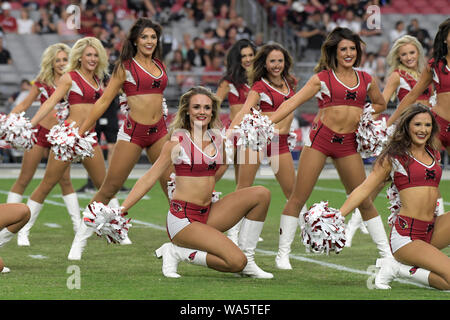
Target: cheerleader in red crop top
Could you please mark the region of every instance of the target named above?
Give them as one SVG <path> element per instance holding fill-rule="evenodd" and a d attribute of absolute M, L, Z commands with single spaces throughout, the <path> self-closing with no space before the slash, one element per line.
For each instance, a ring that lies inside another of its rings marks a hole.
<path fill-rule="evenodd" d="M 380 268 L 375 278 L 375 286 L 380 289 L 390 289 L 389 283 L 396 278 L 401 278 L 443 290 L 450 290 L 450 257 L 439 250 L 447 247 L 450 243 L 450 237 L 448 231 L 450 227 L 450 217 L 448 213 L 440 216 L 435 215 L 436 203 L 439 196 L 438 187 L 442 173 L 439 150 L 434 148 L 434 139 L 440 129 L 429 108 L 421 104 L 413 104 L 400 117 L 394 133 L 395 139 L 391 139 L 377 159 L 372 171 L 365 181 L 352 192 L 340 209 L 343 216 L 347 215 L 351 210 L 368 197 L 386 180 L 391 179 L 398 192 L 399 200 L 399 210 L 395 216 L 390 236 L 390 245 L 395 259 L 390 258 L 378 259 L 376 265 Z"/>
<path fill-rule="evenodd" d="M 162 270 L 165 277 L 181 277 L 177 272 L 177 265 L 183 261 L 193 264 L 204 266 L 223 272 L 231 272 L 257 278 L 272 278 L 273 275 L 262 270 L 255 263 L 254 251 L 263 226 L 270 200 L 270 193 L 265 187 L 251 187 L 233 192 L 212 203 L 211 195 L 214 190 L 216 181 L 222 176 L 228 166 L 221 161 L 225 158 L 221 135 L 220 108 L 220 101 L 210 90 L 203 87 L 194 87 L 181 96 L 177 113 L 171 125 L 173 132 L 172 140 L 165 143 L 158 158 L 152 167 L 138 180 L 129 194 L 122 204 L 124 211 L 129 211 L 155 184 L 159 178 L 173 163 L 176 173 L 176 185 L 170 203 L 167 219 L 167 231 L 171 242 L 166 243 L 156 250 L 156 256 L 163 259 Z M 244 217 L 241 229 L 243 231 L 238 246 L 223 234 L 228 228 Z"/>
<path fill-rule="evenodd" d="M 348 194 L 365 179 L 365 171 L 362 159 L 356 148 L 355 134 L 366 100 L 370 100 L 376 113 L 379 113 L 386 109 L 386 104 L 376 82 L 371 76 L 364 72 L 356 70 L 361 60 L 362 51 L 360 37 L 349 29 L 337 27 L 329 33 L 322 47 L 322 54 L 319 58 L 319 62 L 315 69 L 316 74 L 312 76 L 300 90 L 278 107 L 277 111 L 269 116 L 274 123 L 278 123 L 291 116 L 294 111 L 304 103 L 315 97 L 318 103 L 319 111 L 311 128 L 310 135 L 311 144 L 303 147 L 300 157 L 297 172 L 297 179 L 292 192 L 282 212 L 282 218 L 288 222 L 281 222 L 283 232 L 280 236 L 278 255 L 280 261 L 285 261 L 284 265 L 289 266 L 289 257 L 290 247 L 295 235 L 299 215 L 302 209 L 306 209 L 306 203 L 316 183 L 328 157 L 331 157 Z M 376 244 L 381 256 L 386 256 L 390 255 L 389 245 L 382 221 L 370 198 L 367 198 L 359 208 L 361 214 L 369 233 Z"/>
<path fill-rule="evenodd" d="M 62 43 L 58 43 L 48 47 L 43 53 L 40 71 L 38 75 L 34 81 L 28 94 L 11 112 L 18 113 L 26 111 L 38 98 L 42 106 L 55 90 L 55 85 L 64 73 L 64 69 L 67 64 L 70 50 L 70 47 Z M 37 123 L 37 140 L 32 149 L 24 153 L 20 173 L 10 190 L 7 199 L 7 203 L 18 203 L 22 202 L 23 194 L 33 177 L 39 164 L 44 156 L 48 158 L 48 152 L 51 146 L 46 136 L 52 127 L 58 123 L 56 116 L 56 112 L 53 110 Z M 72 218 L 74 230 L 78 227 L 80 220 L 78 199 L 70 179 L 70 168 L 68 168 L 58 182 L 61 188 L 62 195 L 68 211 Z M 18 241 L 20 245 L 26 245 L 29 243 L 26 237 L 26 231 L 32 226 L 28 224 L 24 232 L 19 233 Z"/>

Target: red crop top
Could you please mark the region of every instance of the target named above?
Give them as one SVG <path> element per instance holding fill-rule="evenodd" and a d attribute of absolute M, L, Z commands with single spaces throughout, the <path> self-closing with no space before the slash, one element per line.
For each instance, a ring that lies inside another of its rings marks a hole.
<path fill-rule="evenodd" d="M 427 151 L 433 159 L 433 163 L 431 165 L 427 165 L 417 160 L 411 156 L 396 157 L 393 161 L 393 167 L 391 173 L 391 175 L 393 182 L 399 191 L 412 187 L 427 186 L 438 187 L 442 174 L 442 169 L 439 163 L 440 161 L 440 153 L 437 151 L 429 150 L 427 147 Z"/>
<path fill-rule="evenodd" d="M 222 140 L 221 136 L 211 136 L 208 131 L 216 152 L 213 157 L 206 154 L 191 140 L 190 135 L 187 131 L 181 130 L 174 133 L 178 138 L 181 147 L 180 154 L 174 164 L 175 172 L 176 176 L 192 176 L 197 177 L 210 176 L 214 176 L 222 163 Z"/>
<path fill-rule="evenodd" d="M 234 105 L 244 104 L 248 95 L 248 93 L 250 90 L 250 88 L 248 84 L 243 84 L 237 87 L 232 83 L 227 81 L 229 87 L 228 98 L 229 105 L 233 106 Z"/>
<path fill-rule="evenodd" d="M 369 90 L 372 78 L 368 73 L 355 69 L 358 81 L 356 86 L 351 88 L 342 83 L 335 74 L 333 70 L 323 70 L 316 75 L 320 78 L 321 87 L 320 91 L 315 95 L 318 100 L 318 108 L 324 108 L 332 106 L 341 105 L 355 106 L 363 109 L 366 103 L 367 91 Z"/>
<path fill-rule="evenodd" d="M 126 79 L 123 85 L 123 89 L 124 93 L 128 96 L 147 94 L 162 94 L 167 85 L 168 79 L 164 66 L 158 59 L 154 58 L 153 61 L 160 70 L 161 74 L 157 77 L 156 77 L 151 74 L 146 70 L 133 58 L 131 60 L 124 62 L 123 66 L 124 64 L 126 75 Z"/>
<path fill-rule="evenodd" d="M 271 86 L 266 79 L 262 78 L 261 80 L 257 81 L 252 85 L 251 90 L 257 92 L 260 96 L 260 110 L 263 112 L 275 112 L 282 103 L 287 100 L 295 94 L 294 90 L 291 88 L 285 79 L 284 80 L 288 88 L 288 93 L 284 95 L 284 93 Z"/>
<path fill-rule="evenodd" d="M 398 69 L 394 71 L 399 74 L 400 78 L 400 84 L 398 88 L 397 89 L 397 96 L 400 102 L 407 94 L 408 94 L 417 83 L 417 80 L 414 78 L 407 72 L 404 70 L 400 70 Z M 432 90 L 431 84 L 418 98 L 417 100 L 424 100 L 428 101 L 430 99 Z"/>
<path fill-rule="evenodd" d="M 97 88 L 93 87 L 78 71 L 70 71 L 69 73 L 72 79 L 72 86 L 69 92 L 67 99 L 69 105 L 82 104 L 94 104 L 99 99 L 103 92 L 103 89 L 101 83 L 97 77 L 94 78 L 97 84 Z"/>
<path fill-rule="evenodd" d="M 50 86 L 44 83 L 37 81 L 34 84 L 39 90 L 40 93 L 38 98 L 39 98 L 41 104 L 42 104 L 52 95 L 55 90 L 55 88 L 54 86 Z"/>
<path fill-rule="evenodd" d="M 439 61 L 438 66 L 433 68 L 432 63 L 435 61 L 432 58 L 429 62 L 433 76 L 433 81 L 435 89 L 437 94 L 442 93 L 450 92 L 450 69 L 448 65 L 445 66 L 447 73 L 443 73 L 442 69 L 444 61 Z"/>

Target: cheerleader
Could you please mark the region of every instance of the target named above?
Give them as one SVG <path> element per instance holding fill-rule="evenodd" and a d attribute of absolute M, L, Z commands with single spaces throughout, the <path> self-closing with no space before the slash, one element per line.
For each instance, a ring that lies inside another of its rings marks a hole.
<path fill-rule="evenodd" d="M 81 126 L 79 131 L 84 132 L 94 127 L 97 119 L 101 117 L 121 89 L 126 96 L 129 110 L 125 121 L 119 130 L 115 147 L 110 160 L 105 180 L 101 187 L 91 200 L 107 204 L 121 188 L 139 159 L 144 148 L 151 164 L 155 162 L 159 155 L 165 142 L 169 140 L 163 112 L 163 92 L 167 85 L 168 79 L 165 68 L 161 60 L 161 48 L 160 39 L 163 30 L 159 25 L 146 18 L 139 18 L 131 28 L 106 89 L 102 96 L 89 111 L 85 120 Z M 92 230 L 83 225 L 75 237 L 68 258 L 72 260 L 79 260 L 87 240 L 92 234 Z M 160 178 L 160 184 L 163 191 L 167 196 L 167 184 L 172 169 L 170 166 Z"/>
<path fill-rule="evenodd" d="M 42 55 L 40 72 L 34 81 L 29 93 L 26 98 L 10 111 L 18 114 L 27 110 L 38 97 L 42 105 L 52 94 L 56 88 L 56 84 L 64 73 L 65 66 L 67 65 L 70 48 L 66 44 L 58 43 L 48 47 Z M 22 202 L 23 194 L 33 177 L 36 171 L 38 165 L 41 161 L 42 157 L 48 157 L 48 153 L 51 146 L 46 137 L 52 127 L 58 123 L 56 109 L 42 119 L 37 126 L 37 141 L 31 149 L 24 152 L 20 174 L 8 194 L 7 203 L 18 203 Z M 73 222 L 73 226 L 75 233 L 80 223 L 80 211 L 77 196 L 70 179 L 70 166 L 64 173 L 59 183 L 65 204 Z M 30 245 L 26 241 L 23 243 L 19 241 L 17 245 Z"/>

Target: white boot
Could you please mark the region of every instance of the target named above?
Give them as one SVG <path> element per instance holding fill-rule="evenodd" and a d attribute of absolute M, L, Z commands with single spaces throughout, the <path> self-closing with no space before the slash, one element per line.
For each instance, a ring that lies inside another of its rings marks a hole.
<path fill-rule="evenodd" d="M 76 192 L 62 196 L 63 199 L 73 224 L 73 229 L 75 233 L 76 233 L 81 222 L 81 217 L 79 204 Z"/>
<path fill-rule="evenodd" d="M 4 246 L 7 243 L 11 240 L 14 235 L 14 233 L 10 232 L 6 227 L 1 230 L 0 231 L 0 247 Z"/>
<path fill-rule="evenodd" d="M 68 255 L 68 259 L 71 260 L 81 260 L 82 253 L 87 243 L 87 239 L 93 234 L 95 230 L 93 228 L 86 226 L 82 219 L 80 223 L 80 224 L 73 240 L 70 251 Z"/>
<path fill-rule="evenodd" d="M 37 202 L 30 199 L 28 199 L 27 204 L 30 210 L 30 218 L 26 225 L 18 232 L 17 243 L 20 246 L 30 246 L 30 243 L 28 238 L 29 232 L 38 217 L 41 210 L 43 206 L 43 204 Z"/>
<path fill-rule="evenodd" d="M 362 233 L 368 234 L 368 231 L 362 219 L 360 212 L 358 208 L 356 208 L 346 226 L 345 233 L 346 236 L 346 240 L 345 247 L 351 247 L 352 243 L 352 239 L 357 230 L 360 229 Z"/>
<path fill-rule="evenodd" d="M 185 248 L 177 246 L 170 242 L 163 244 L 159 249 L 155 250 L 155 254 L 158 259 L 163 258 L 162 272 L 165 277 L 172 278 L 177 278 L 181 277 L 177 272 L 177 268 L 179 263 L 183 261 L 197 265 L 207 267 L 206 260 L 206 252 L 194 249 Z"/>
<path fill-rule="evenodd" d="M 259 268 L 255 262 L 254 255 L 256 246 L 264 224 L 264 222 L 251 220 L 244 218 L 241 225 L 239 236 L 239 247 L 243 252 L 247 258 L 247 264 L 243 270 L 241 271 L 241 275 L 256 278 L 268 279 L 273 278 L 273 274 L 266 272 Z"/>
<path fill-rule="evenodd" d="M 385 258 L 381 258 L 376 260 L 376 265 L 379 269 L 377 272 L 375 279 L 375 287 L 378 289 L 382 289 L 384 290 L 391 289 L 390 282 L 397 278 L 401 278 L 417 283 L 427 286 L 429 286 L 429 282 L 428 280 L 430 272 L 426 269 L 413 267 L 406 265 L 402 264 L 394 259 L 395 258 L 387 257 Z"/>
<path fill-rule="evenodd" d="M 12 192 L 8 192 L 7 200 L 6 203 L 21 203 L 23 198 L 23 195 L 16 193 Z"/>
<path fill-rule="evenodd" d="M 289 270 L 293 269 L 289 261 L 289 254 L 291 250 L 291 245 L 295 237 L 296 232 L 299 218 L 287 215 L 281 214 L 280 221 L 279 249 L 275 260 L 277 269 Z"/>
<path fill-rule="evenodd" d="M 243 218 L 237 222 L 234 226 L 227 231 L 227 236 L 237 245 L 238 245 L 239 231 L 241 224 L 243 220 Z"/>
<path fill-rule="evenodd" d="M 377 215 L 377 217 L 371 219 L 365 222 L 366 226 L 373 241 L 376 245 L 379 251 L 382 258 L 387 257 L 393 258 L 389 244 L 381 217 Z"/>

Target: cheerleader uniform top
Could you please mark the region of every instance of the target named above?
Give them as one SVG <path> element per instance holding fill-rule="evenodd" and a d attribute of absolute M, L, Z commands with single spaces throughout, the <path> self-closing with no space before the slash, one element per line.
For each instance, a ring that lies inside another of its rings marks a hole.
<path fill-rule="evenodd" d="M 331 106 L 344 105 L 359 107 L 363 109 L 366 103 L 367 92 L 371 86 L 372 77 L 366 72 L 354 69 L 357 76 L 357 85 L 353 87 L 349 87 L 340 81 L 335 74 L 334 70 L 323 70 L 317 74 L 320 80 L 321 86 L 320 91 L 315 95 L 318 100 L 318 105 L 319 109 L 329 107 Z"/>
<path fill-rule="evenodd" d="M 178 137 L 179 144 L 181 148 L 178 158 L 174 164 L 175 172 L 176 176 L 191 176 L 195 177 L 214 176 L 222 163 L 222 145 L 217 143 L 216 140 L 222 140 L 220 139 L 216 139 L 216 136 L 210 136 L 216 152 L 212 157 L 206 154 L 193 142 L 188 133 L 182 132 L 174 134 Z"/>
<path fill-rule="evenodd" d="M 94 76 L 97 86 L 97 88 L 93 87 L 77 70 L 68 72 L 72 79 L 72 86 L 67 97 L 68 105 L 83 104 L 94 104 L 99 99 L 103 92 L 103 89 L 101 83 L 98 78 Z"/>
<path fill-rule="evenodd" d="M 259 107 L 262 112 L 275 112 L 282 103 L 287 100 L 295 94 L 294 90 L 290 86 L 284 78 L 284 80 L 288 88 L 288 93 L 286 94 L 278 90 L 270 85 L 266 79 L 262 78 L 262 79 L 257 81 L 252 85 L 251 89 L 259 94 L 260 98 L 260 102 Z"/>
<path fill-rule="evenodd" d="M 41 104 L 42 104 L 52 95 L 55 90 L 55 88 L 54 86 L 50 86 L 44 83 L 37 81 L 33 84 L 39 89 L 39 99 Z"/>
<path fill-rule="evenodd" d="M 250 90 L 250 86 L 247 84 L 243 84 L 237 87 L 231 82 L 227 81 L 229 89 L 227 98 L 228 98 L 229 105 L 237 105 L 244 104 Z"/>
<path fill-rule="evenodd" d="M 443 61 L 439 61 L 438 65 L 434 67 L 433 68 L 432 64 L 434 61 L 432 58 L 429 62 L 433 76 L 433 83 L 437 94 L 442 93 L 450 92 L 450 68 L 447 64 L 445 67 L 446 73 L 443 72 L 442 69 L 444 63 Z"/>
<path fill-rule="evenodd" d="M 417 80 L 410 75 L 409 73 L 404 70 L 396 69 L 395 72 L 399 73 L 400 79 L 400 84 L 398 88 L 397 89 L 397 96 L 400 102 L 408 93 L 409 93 L 416 84 Z M 418 98 L 418 100 L 424 100 L 428 101 L 430 99 L 432 90 L 431 89 L 431 84 Z"/>
<path fill-rule="evenodd" d="M 433 159 L 433 164 L 427 165 L 408 155 L 400 157 L 395 157 L 393 161 L 393 167 L 391 173 L 391 177 L 394 184 L 397 187 L 398 191 L 412 187 L 427 186 L 438 187 L 442 174 L 442 169 L 439 163 L 440 159 L 440 154 L 438 151 L 432 150 L 427 147 L 426 151 L 428 152 Z"/>
<path fill-rule="evenodd" d="M 153 57 L 153 61 L 160 70 L 161 74 L 157 77 L 154 76 L 146 70 L 133 58 L 132 59 L 124 62 L 123 65 L 125 69 L 126 76 L 126 80 L 123 84 L 122 88 L 126 96 L 130 96 L 146 94 L 162 94 L 167 85 L 168 81 L 168 77 L 165 71 L 164 64 L 159 60 Z"/>

